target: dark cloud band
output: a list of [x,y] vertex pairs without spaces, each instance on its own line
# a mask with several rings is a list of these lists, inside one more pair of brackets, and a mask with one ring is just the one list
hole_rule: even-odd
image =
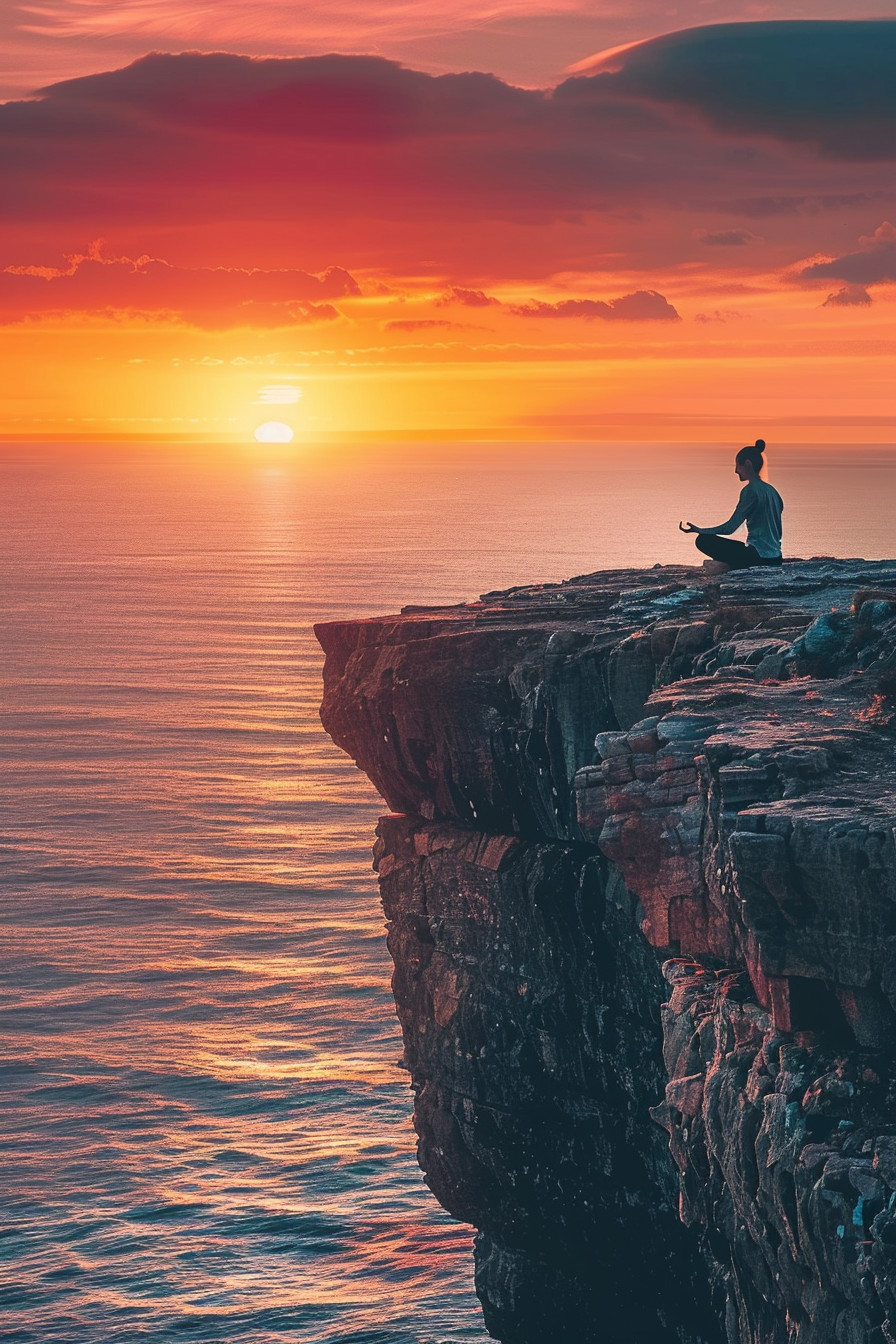
[[721,131],[812,143],[831,157],[860,160],[883,160],[896,158],[896,20],[794,20],[715,24],[662,36],[631,47],[595,77],[573,80],[557,89],[555,97],[584,103],[613,93],[690,110]]
[[[681,245],[691,247],[690,225],[705,221],[704,246],[735,249],[758,240],[741,222],[764,214],[782,220],[808,218],[814,210],[860,209],[883,192],[877,159],[896,153],[896,21],[786,22],[712,25],[654,39],[624,51],[611,65],[548,91],[515,88],[488,74],[430,75],[379,58],[334,56],[274,60],[218,53],[146,56],[128,68],[55,84],[32,100],[0,106],[7,236],[64,219],[76,237],[125,228],[214,230],[220,238],[229,226],[298,230],[319,259],[351,258],[353,265],[469,278],[601,269],[599,247],[563,244],[591,213],[689,213]],[[828,275],[863,285],[881,270],[863,254]],[[278,301],[250,291],[262,281],[232,280],[247,303]],[[472,308],[482,302],[473,288],[456,290],[449,301]],[[306,303],[339,296],[298,292],[291,297]],[[856,227],[856,234],[889,212],[874,204],[875,216]],[[640,231],[645,255],[652,249],[646,223]],[[96,274],[96,289],[113,284],[110,276]],[[73,294],[85,280],[76,276],[65,288]],[[713,222],[723,209],[733,227]]]

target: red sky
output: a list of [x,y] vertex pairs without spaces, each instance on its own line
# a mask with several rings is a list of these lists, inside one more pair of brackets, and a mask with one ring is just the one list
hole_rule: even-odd
[[[80,3],[20,7],[14,37],[20,67],[46,82],[0,107],[6,190],[0,271],[4,347],[14,373],[0,425],[2,433],[249,434],[271,386],[290,385],[302,393],[282,415],[302,434],[418,432],[666,437],[669,432],[740,438],[759,420],[766,436],[893,439],[892,367],[896,232],[895,20],[826,22],[836,7],[639,5],[599,17],[582,6],[453,6],[450,26],[431,5],[306,9],[297,30],[294,7]],[[600,47],[628,41],[637,44],[604,59],[589,60]]]

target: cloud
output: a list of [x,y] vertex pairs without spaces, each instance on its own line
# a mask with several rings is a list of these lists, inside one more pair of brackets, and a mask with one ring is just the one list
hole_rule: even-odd
[[761,237],[743,228],[730,229],[713,232],[701,228],[693,230],[692,237],[707,246],[721,247],[744,246],[754,242],[759,243],[764,241]]
[[[14,88],[32,90],[37,83],[108,66],[110,51],[123,63],[150,50],[230,50],[258,56],[302,52],[308,55],[342,50],[375,52],[430,70],[491,70],[514,83],[532,87],[553,81],[559,70],[592,51],[597,40],[606,48],[653,36],[670,24],[668,0],[611,1],[598,6],[588,0],[454,0],[450,6],[433,4],[431,0],[405,0],[376,6],[368,0],[269,0],[250,6],[243,0],[215,0],[214,4],[164,0],[26,0],[9,8],[6,38],[7,78]],[[674,22],[680,28],[707,22],[707,0],[678,0]],[[743,7],[771,20],[794,9],[793,0],[766,0]],[[814,0],[811,11],[817,16],[843,16],[843,0]],[[879,13],[892,12],[890,0],[879,0],[873,8]],[[35,73],[48,68],[56,73],[42,77]]]
[[481,290],[452,285],[434,301],[437,306],[445,306],[456,304],[474,308],[480,308],[500,305],[500,300],[486,294]]
[[317,304],[286,301],[263,303],[249,301],[223,313],[206,315],[201,325],[219,329],[234,326],[248,326],[254,328],[276,328],[297,325],[308,325],[339,320],[342,316],[341,312],[331,304]]
[[427,329],[440,328],[460,329],[462,325],[445,319],[397,319],[387,321],[382,324],[383,330],[392,331],[413,332]]
[[829,295],[821,307],[846,307],[859,306],[866,307],[872,304],[872,298],[865,288],[858,285],[847,285],[838,291]]
[[606,301],[588,299],[576,300],[562,300],[554,304],[535,300],[521,305],[510,305],[510,311],[519,316],[539,318],[574,318],[637,321],[679,321],[680,317],[675,308],[660,294],[655,291],[640,290],[614,300]]
[[63,268],[23,264],[9,266],[0,273],[0,306],[7,321],[40,314],[111,311],[167,313],[174,319],[214,329],[230,326],[285,326],[335,320],[341,315],[333,305],[315,299],[358,296],[361,290],[352,276],[340,267],[331,267],[318,276],[297,270],[177,267],[162,259],[144,255],[136,258],[105,255],[103,240],[97,240],[83,253],[69,255]]
[[885,221],[875,231],[872,236],[859,238],[859,250],[831,260],[814,262],[800,271],[800,278],[806,280],[829,278],[843,279],[853,285],[860,286],[896,280],[896,229],[891,223]]
[[733,199],[727,202],[727,208],[751,218],[761,218],[815,216],[826,212],[865,208],[893,198],[896,192],[891,188],[848,193],[829,192],[811,195],[792,194]]
[[837,159],[875,161],[896,159],[896,79],[896,20],[794,20],[713,24],[660,36],[590,63],[592,78],[572,80],[557,92],[571,99],[591,99],[602,90],[690,110],[719,130],[813,144],[824,154]]
[[[215,0],[214,5],[168,0],[43,0],[12,8],[6,46],[9,57],[7,77],[30,91],[38,81],[32,72],[50,65],[61,72],[54,77],[99,67],[113,49],[126,61],[151,49],[230,50],[257,55],[298,52],[323,54],[336,50],[373,51],[432,70],[497,70],[496,60],[510,82],[531,85],[550,80],[594,41],[595,21],[578,0],[564,0],[549,7],[541,0],[453,0],[450,6],[434,5],[431,0],[405,0],[380,6],[365,0],[267,0],[248,6],[244,0]],[[600,32],[615,42],[618,27],[628,36],[645,36],[656,30],[651,12],[634,15],[615,5],[601,15]]]
[[290,405],[298,403],[303,394],[300,388],[293,385],[274,384],[262,387],[254,404],[259,405]]
[[[509,86],[490,74],[470,73],[434,77],[377,57],[332,55],[300,58],[254,59],[235,54],[186,52],[178,55],[152,53],[125,68],[60,82],[38,91],[46,101],[37,107],[66,109],[77,121],[125,109],[145,126],[190,128],[246,137],[274,136],[279,140],[370,145],[432,136],[519,127],[537,120],[543,95]],[[33,105],[18,103],[9,105],[23,110]]]
[[697,323],[706,324],[725,323],[732,320],[737,320],[742,318],[743,314],[737,310],[729,309],[721,310],[717,309],[710,312],[699,312],[695,314],[694,319]]
[[[265,239],[282,257],[287,236],[311,272],[331,258],[350,259],[353,267],[414,277],[453,274],[460,280],[448,302],[476,307],[464,276],[543,280],[554,273],[649,269],[687,246],[685,229],[674,244],[659,244],[651,212],[675,210],[687,215],[689,226],[722,207],[732,212],[732,234],[763,208],[781,219],[869,199],[886,190],[876,160],[896,152],[895,22],[787,22],[709,25],[630,46],[597,73],[566,80],[552,91],[514,87],[491,75],[471,72],[434,76],[372,56],[254,58],[218,52],[147,55],[125,68],[48,85],[33,99],[0,106],[6,237],[27,246],[36,233],[64,248],[63,227],[155,240],[190,231],[192,256],[265,255]],[[278,281],[232,279],[244,302],[333,302],[339,294],[284,290]],[[157,305],[186,311],[156,263],[131,267],[154,274],[152,283],[128,282],[132,288],[165,290]],[[206,273],[209,290],[225,284]]]

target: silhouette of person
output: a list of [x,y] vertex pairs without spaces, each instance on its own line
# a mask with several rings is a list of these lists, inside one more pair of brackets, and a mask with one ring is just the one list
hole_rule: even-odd
[[[744,484],[735,511],[726,522],[714,527],[700,527],[690,522],[678,524],[681,531],[696,534],[696,547],[711,559],[704,564],[718,572],[733,568],[776,565],[782,564],[781,542],[783,501],[777,491],[761,477],[764,460],[765,442],[758,438],[756,443],[741,449],[735,457],[735,473]],[[747,526],[747,543],[728,539],[745,522]]]

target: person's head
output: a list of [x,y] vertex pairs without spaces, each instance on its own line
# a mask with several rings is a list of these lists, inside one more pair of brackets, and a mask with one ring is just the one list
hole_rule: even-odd
[[761,475],[764,462],[765,440],[757,439],[755,444],[744,447],[737,453],[735,461],[735,472],[739,479],[746,482],[756,479]]

